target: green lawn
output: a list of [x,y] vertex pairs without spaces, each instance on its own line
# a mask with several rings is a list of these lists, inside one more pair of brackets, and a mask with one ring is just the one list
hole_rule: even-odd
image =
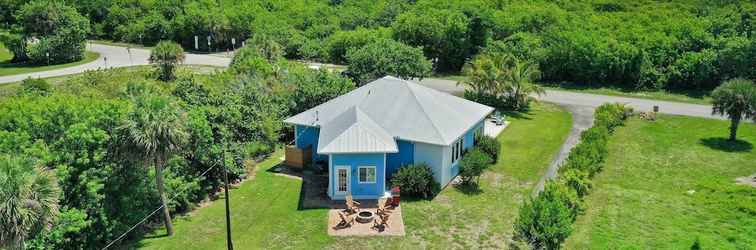
[[724,143],[724,139],[728,134],[728,122],[710,119],[670,116],[661,116],[657,122],[648,122],[633,118],[609,140],[609,154],[604,170],[594,178],[595,185],[591,194],[587,196],[585,204],[587,211],[576,220],[575,230],[565,244],[565,249],[689,249],[698,237],[703,249],[752,249],[756,244],[756,188],[735,184],[734,178],[756,174],[756,124],[742,124],[739,133],[740,142],[733,144]]
[[[302,181],[275,175],[265,171],[280,162],[280,153],[274,155],[258,166],[254,179],[245,182],[238,188],[231,191],[234,244],[238,247],[246,249],[267,248],[349,248],[386,249],[413,248],[505,248],[511,243],[512,225],[523,198],[527,196],[561,145],[571,126],[571,116],[563,110],[548,104],[539,104],[529,113],[510,117],[512,123],[498,138],[503,144],[501,162],[490,169],[481,179],[481,193],[465,193],[453,187],[448,187],[431,201],[404,201],[402,206],[407,235],[403,237],[334,238],[326,235],[326,209],[297,210]],[[174,237],[163,237],[164,230],[160,228],[134,246],[153,249],[222,249],[225,243],[224,204],[221,199],[174,221],[176,233]]]
[[41,66],[37,65],[33,65],[10,63],[11,58],[12,60],[12,55],[7,49],[0,45],[0,76],[4,76],[36,72],[45,71],[69,67],[75,66],[91,62],[99,58],[99,54],[95,52],[86,51],[84,60],[79,61],[70,63],[62,64]]

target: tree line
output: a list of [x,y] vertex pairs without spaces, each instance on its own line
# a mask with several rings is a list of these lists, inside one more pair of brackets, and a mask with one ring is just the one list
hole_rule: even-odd
[[[607,0],[603,1],[521,1],[483,0],[461,1],[426,0],[350,0],[290,1],[172,0],[168,1],[120,0],[106,1],[73,0],[65,2],[89,20],[89,37],[151,45],[163,40],[174,40],[185,48],[203,51],[222,51],[240,47],[242,41],[255,36],[269,37],[280,45],[285,57],[343,64],[366,65],[364,55],[382,58],[398,58],[388,50],[369,52],[356,52],[370,44],[407,47],[405,54],[412,48],[421,50],[424,58],[406,56],[386,67],[393,73],[414,77],[429,76],[429,62],[435,72],[459,72],[465,64],[482,51],[503,52],[538,65],[542,72],[541,80],[549,82],[571,82],[583,85],[609,85],[632,89],[713,89],[726,79],[739,78],[756,79],[756,40],[754,33],[756,4],[750,1],[706,1],[702,0],[642,1]],[[16,28],[23,23],[24,0],[0,1],[0,24]]]

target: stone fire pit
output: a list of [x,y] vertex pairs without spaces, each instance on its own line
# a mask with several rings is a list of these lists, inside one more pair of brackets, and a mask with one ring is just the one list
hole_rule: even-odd
[[356,220],[357,222],[362,223],[367,223],[371,222],[374,218],[374,213],[369,211],[360,211],[357,215]]

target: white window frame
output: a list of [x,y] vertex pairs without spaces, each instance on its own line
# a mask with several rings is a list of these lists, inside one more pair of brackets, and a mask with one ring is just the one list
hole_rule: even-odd
[[451,160],[452,164],[454,164],[458,162],[462,157],[462,156],[464,149],[464,137],[465,136],[461,137],[457,140],[451,145]]
[[[376,166],[359,166],[358,169],[358,182],[361,184],[375,184],[377,181],[377,170]],[[373,179],[371,182],[368,177],[369,177],[368,172],[366,172],[366,176],[365,174],[366,180],[364,181],[360,178],[362,177],[361,172],[364,169],[372,169],[373,171]]]
[[[337,184],[334,188],[334,194],[337,195],[345,195],[351,191],[351,175],[350,166],[346,165],[338,165],[334,167],[336,175],[334,182]],[[345,182],[346,186],[346,191],[339,191],[339,186],[338,188],[339,182],[338,177],[339,170],[343,170],[341,169],[345,170],[346,174],[346,178]]]

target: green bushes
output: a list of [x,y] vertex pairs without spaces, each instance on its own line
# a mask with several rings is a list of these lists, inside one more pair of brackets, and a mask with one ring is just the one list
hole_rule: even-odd
[[477,184],[477,180],[482,173],[487,169],[492,162],[492,160],[487,153],[478,148],[472,148],[466,152],[462,158],[459,163],[459,176],[461,177],[464,184]]
[[422,164],[417,165],[409,165],[401,167],[393,176],[391,182],[393,186],[399,186],[402,193],[413,197],[429,198],[436,194],[440,189],[440,184],[434,180],[432,171],[429,166]]
[[363,84],[387,75],[398,77],[405,79],[418,78],[423,78],[429,76],[431,69],[431,62],[425,58],[420,48],[411,47],[403,43],[388,39],[382,39],[378,41],[373,42],[358,49],[353,49],[348,51],[346,56],[349,66],[348,73],[356,83]]
[[607,155],[607,143],[608,137],[617,126],[621,126],[632,112],[622,104],[604,104],[597,108],[594,114],[595,118],[594,126],[581,133],[581,142],[573,148],[566,160],[560,167],[558,178],[547,182],[544,190],[535,197],[523,204],[518,218],[515,223],[514,228],[516,237],[526,242],[536,249],[561,249],[561,244],[571,232],[571,225],[578,213],[582,210],[581,203],[583,197],[589,193],[592,186],[590,178],[600,171]]
[[501,145],[499,141],[492,137],[484,135],[482,135],[475,138],[475,147],[480,149],[483,152],[487,154],[492,161],[492,163],[497,163],[501,149]]
[[174,72],[176,67],[184,61],[185,57],[183,48],[179,45],[170,41],[161,41],[151,52],[149,59],[150,63],[157,66],[159,73],[159,79],[165,81],[169,81],[175,78]]
[[531,198],[523,204],[514,225],[515,237],[526,242],[535,249],[559,249],[561,244],[569,235],[572,231],[572,224],[575,218],[574,211],[565,200],[570,200],[564,189],[558,188],[557,184],[553,182],[549,182],[541,195]]
[[[17,14],[19,23],[15,30],[21,35],[23,40],[12,39],[11,47],[15,55],[13,60],[18,61],[28,58],[32,64],[55,64],[66,63],[80,60],[84,58],[85,40],[90,30],[89,22],[72,7],[60,1],[31,1],[22,6]],[[19,48],[25,48],[25,51],[21,52]],[[24,43],[20,46],[19,42]]]
[[33,78],[29,77],[31,78],[24,79],[21,84],[21,88],[20,90],[22,95],[48,95],[52,91],[52,87],[46,80],[39,78]]

